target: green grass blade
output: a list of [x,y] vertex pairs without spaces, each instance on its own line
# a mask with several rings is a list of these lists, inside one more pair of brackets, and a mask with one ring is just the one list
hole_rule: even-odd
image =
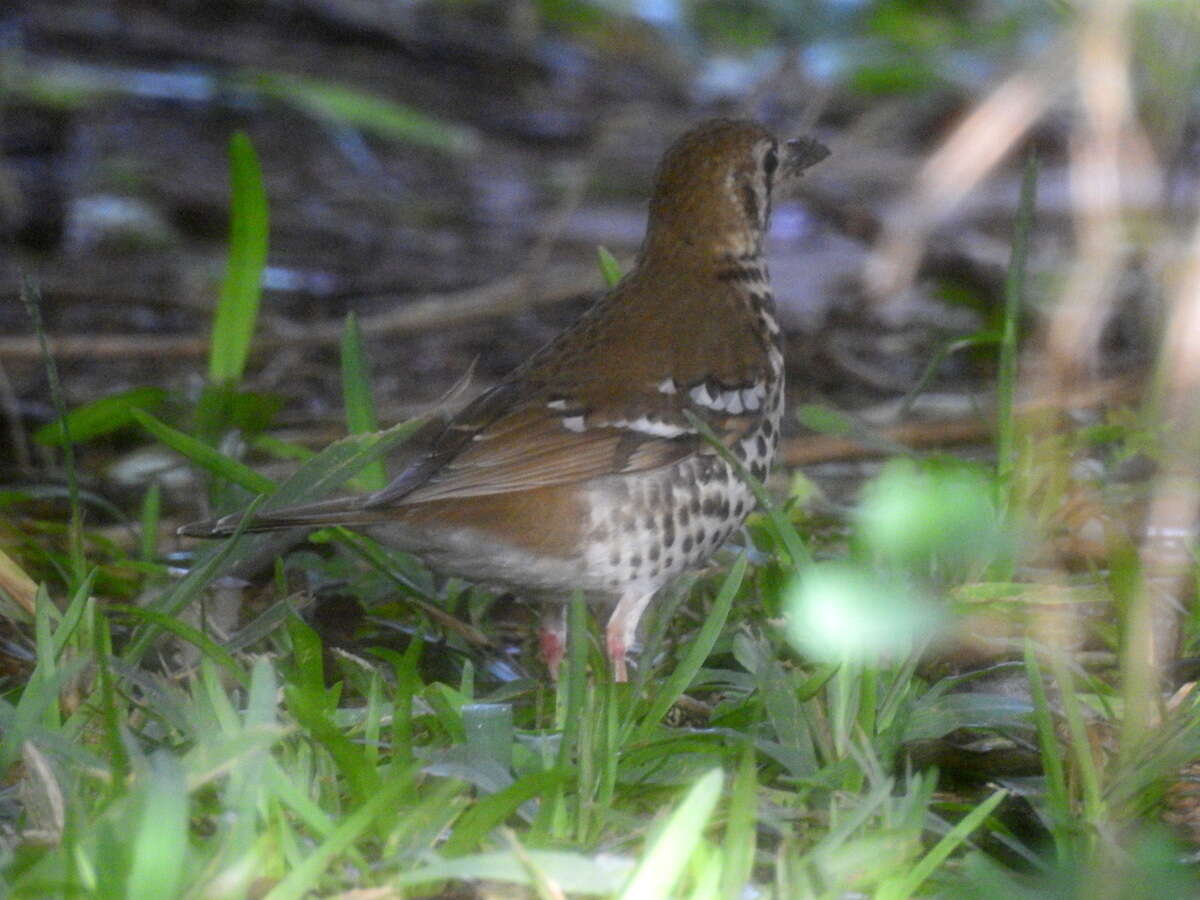
[[1071,804],[1061,754],[1061,749],[1054,724],[1041,670],[1035,651],[1033,642],[1027,639],[1024,652],[1025,668],[1029,682],[1034,711],[1034,721],[1038,739],[1045,780],[1046,805],[1049,811],[1050,827],[1056,843],[1060,862],[1066,862],[1074,857],[1072,844],[1065,829],[1072,819]]
[[132,862],[125,895],[128,900],[158,900],[175,897],[183,875],[188,841],[188,794],[183,773],[174,757],[162,752],[155,756],[146,789],[144,802],[132,845]]
[[161,513],[161,484],[156,480],[147,489],[142,501],[139,519],[140,523],[139,536],[139,558],[146,562],[152,562],[156,559]]
[[380,788],[381,778],[362,747],[353,741],[335,723],[332,715],[337,696],[325,687],[323,667],[323,650],[319,636],[309,626],[296,618],[287,623],[293,647],[290,681],[283,690],[288,710],[310,737],[325,748],[346,780],[350,792],[357,802],[365,802]]
[[961,338],[957,338],[946,341],[938,348],[925,366],[915,385],[904,397],[895,415],[896,422],[906,420],[916,402],[936,376],[947,358],[963,350],[1001,343],[1001,334],[988,330]]
[[471,882],[492,881],[531,886],[530,863],[568,895],[611,896],[626,879],[631,866],[628,858],[605,854],[596,860],[581,853],[550,850],[529,850],[525,852],[525,860],[520,860],[511,848],[501,851],[460,857],[431,864],[415,870],[403,872],[396,877],[395,883],[402,886],[415,885],[452,879]]
[[63,466],[67,478],[70,515],[68,527],[68,548],[72,588],[77,586],[86,578],[87,565],[83,542],[83,521],[78,474],[74,451],[74,439],[69,429],[70,424],[56,362],[50,351],[41,314],[42,298],[39,290],[30,278],[23,278],[20,295],[37,337],[42,363],[46,371],[52,404],[58,417],[61,446],[63,451]]
[[478,846],[487,834],[501,824],[521,806],[535,797],[546,795],[562,787],[566,781],[572,777],[571,773],[558,769],[550,769],[529,774],[518,780],[508,787],[496,793],[478,800],[458,821],[442,850],[442,854],[447,857],[459,856]]
[[97,675],[97,687],[94,699],[98,707],[104,731],[103,740],[110,766],[110,789],[114,797],[128,789],[126,783],[130,770],[129,754],[124,739],[124,722],[118,703],[110,661],[112,654],[111,639],[106,619],[96,614],[93,632],[93,649]]
[[1000,789],[975,807],[935,844],[926,854],[904,877],[899,883],[892,885],[878,895],[881,900],[904,900],[916,896],[921,886],[949,856],[961,844],[983,823],[992,812],[1008,795],[1008,790]]
[[[566,655],[560,668],[558,690],[561,732],[556,767],[559,771],[568,771],[577,754],[587,694],[588,618],[586,602],[581,591],[575,591],[567,607],[567,642]],[[557,790],[544,800],[534,827],[534,834],[548,834],[560,839],[571,828],[566,819],[567,806],[563,790]]]
[[139,409],[131,409],[130,416],[146,430],[163,443],[197,465],[216,476],[225,479],[254,493],[263,494],[274,493],[276,484],[242,463],[229,457],[207,444],[167,425],[151,415]]
[[1082,790],[1084,822],[1090,826],[1097,826],[1106,818],[1100,774],[1084,720],[1082,707],[1076,692],[1074,677],[1062,650],[1056,648],[1051,651],[1049,662],[1059,693],[1070,739],[1070,749],[1075,762]]
[[105,607],[106,612],[126,615],[130,617],[156,626],[195,646],[205,655],[224,668],[244,686],[248,687],[250,683],[249,677],[242,667],[230,653],[198,629],[176,617],[150,609],[122,604],[113,604]]
[[610,251],[605,246],[598,246],[597,252],[600,269],[606,286],[610,288],[615,287],[622,278],[622,274],[619,263]]
[[662,831],[638,865],[629,883],[620,895],[621,900],[654,900],[677,895],[680,878],[694,850],[700,841],[721,793],[723,774],[718,768],[703,775],[690,790],[682,803],[670,817]]
[[663,685],[655,690],[650,707],[637,730],[635,738],[639,740],[649,737],[657,727],[662,718],[688,687],[706,660],[724,627],[735,596],[741,584],[748,566],[747,558],[743,553],[728,572],[709,613],[697,636],[690,642],[687,654]]
[[[341,364],[343,397],[348,430],[352,435],[378,431],[377,418],[372,395],[360,329],[354,312],[347,316],[341,344]],[[386,485],[387,477],[383,461],[376,460],[364,468],[358,477],[367,490],[378,490]]]
[[[154,601],[147,608],[172,617],[195,599],[223,569],[227,560],[234,558],[237,540],[264,499],[259,496],[248,508],[242,524],[230,539],[222,543],[206,558],[193,567],[185,577],[173,588]],[[149,624],[136,635],[121,655],[126,664],[135,665],[161,633],[157,624]]]
[[414,419],[398,423],[387,429],[370,434],[351,435],[328,446],[299,468],[294,475],[284,481],[264,506],[264,511],[292,504],[318,499],[327,495],[353,477],[366,465],[383,456],[408,438],[424,424],[424,419]]
[[1029,240],[1033,225],[1038,169],[1036,157],[1031,154],[1026,162],[1012,240],[1012,253],[1005,281],[1005,306],[1000,348],[997,384],[997,427],[996,444],[998,504],[1004,509],[1015,464],[1016,425],[1015,420],[1018,344],[1018,324],[1024,301]]
[[265,896],[264,900],[299,900],[315,888],[317,882],[335,857],[350,847],[377,819],[386,814],[395,815],[397,799],[409,789],[416,767],[399,773],[380,785],[377,791],[353,812],[342,819],[333,832]]
[[231,219],[228,262],[210,342],[209,381],[216,385],[239,383],[243,374],[257,318],[268,243],[268,211],[260,164],[249,137],[239,131],[231,139],[229,149],[231,189]]
[[746,744],[731,791],[728,816],[724,835],[723,846],[726,856],[721,875],[721,897],[736,898],[742,896],[751,879],[756,851],[757,793],[756,755],[752,745]]

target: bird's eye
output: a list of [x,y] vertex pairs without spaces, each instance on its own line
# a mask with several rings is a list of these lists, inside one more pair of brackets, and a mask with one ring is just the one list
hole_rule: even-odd
[[763,160],[763,167],[769,183],[778,167],[778,156],[775,149],[771,148],[766,153]]

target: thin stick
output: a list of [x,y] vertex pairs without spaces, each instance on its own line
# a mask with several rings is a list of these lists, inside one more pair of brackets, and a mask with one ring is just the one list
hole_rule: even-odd
[[[509,314],[538,306],[557,303],[600,289],[600,280],[594,264],[556,267],[536,275],[520,273],[481,286],[459,291],[422,295],[384,312],[359,318],[364,337],[417,334]],[[208,338],[196,335],[92,334],[47,336],[51,352],[59,359],[98,359],[180,357],[201,357],[208,353]],[[255,341],[253,352],[276,348],[333,344],[340,342],[343,324],[340,319],[308,325],[289,323],[282,334],[262,335]],[[16,359],[37,359],[41,353],[36,336],[0,337],[0,356]]]

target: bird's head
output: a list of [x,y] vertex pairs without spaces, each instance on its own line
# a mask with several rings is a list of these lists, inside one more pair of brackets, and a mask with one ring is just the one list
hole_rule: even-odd
[[722,256],[758,254],[769,219],[772,194],[782,182],[791,180],[828,154],[825,149],[811,140],[791,141],[781,145],[768,131],[752,121],[717,119],[703,123],[681,136],[667,151],[660,166],[651,202],[645,254],[694,251]]

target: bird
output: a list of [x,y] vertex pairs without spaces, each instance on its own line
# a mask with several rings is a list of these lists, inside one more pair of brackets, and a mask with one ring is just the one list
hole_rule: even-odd
[[[645,237],[634,266],[573,324],[446,422],[428,450],[380,491],[262,512],[244,527],[249,531],[346,526],[422,558],[433,570],[501,588],[544,604],[540,649],[553,677],[565,653],[565,604],[577,588],[605,620],[605,647],[614,681],[628,681],[627,654],[635,642],[639,620],[656,593],[679,575],[704,564],[756,506],[751,488],[696,427],[701,421],[755,479],[766,479],[778,443],[784,404],[784,344],[762,251],[775,191],[829,154],[811,137],[782,143],[753,120],[712,119],[688,130],[666,150],[655,176]],[[240,527],[240,513],[182,527],[184,535],[228,537]]]

